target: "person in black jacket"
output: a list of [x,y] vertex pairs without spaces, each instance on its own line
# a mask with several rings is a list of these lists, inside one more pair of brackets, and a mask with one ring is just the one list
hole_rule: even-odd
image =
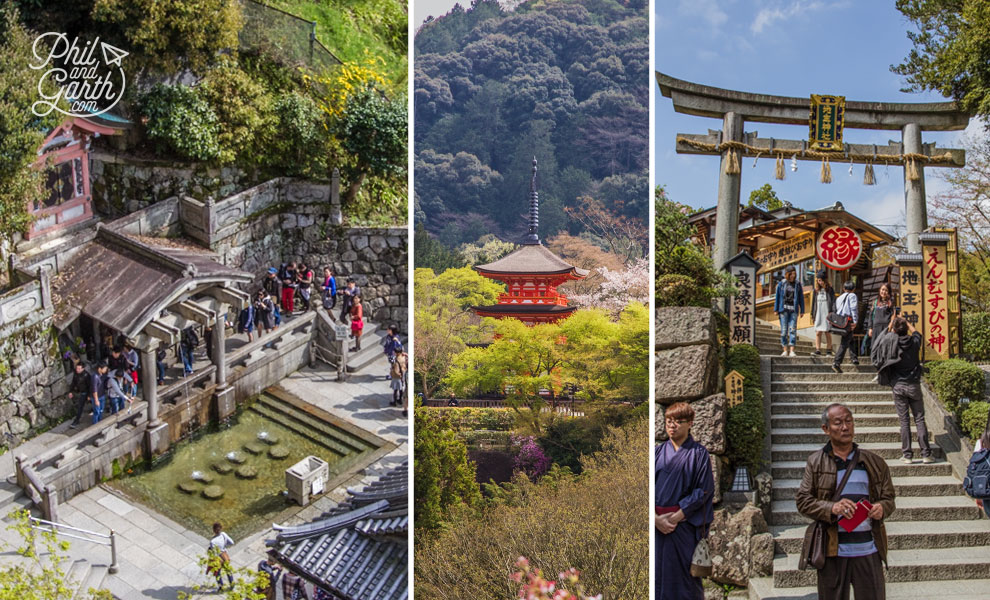
[[909,409],[914,417],[918,442],[921,450],[922,462],[927,463],[934,462],[931,451],[925,419],[925,411],[920,382],[922,371],[920,359],[920,350],[922,346],[922,336],[905,318],[897,316],[889,325],[889,330],[898,336],[898,345],[901,359],[892,367],[891,379],[894,404],[900,423],[900,433],[902,448],[902,462],[909,464],[913,462],[913,454],[911,440]]
[[73,429],[79,427],[85,406],[88,398],[91,394],[90,383],[90,374],[86,371],[82,361],[75,363],[71,382],[68,395],[70,402],[74,401],[76,405],[76,416],[70,426]]
[[823,353],[821,347],[823,338],[826,344],[826,355],[832,355],[832,337],[827,318],[828,314],[834,312],[836,296],[834,291],[827,279],[827,271],[823,269],[817,273],[815,288],[811,304],[811,313],[815,331],[815,350],[814,355],[819,356]]

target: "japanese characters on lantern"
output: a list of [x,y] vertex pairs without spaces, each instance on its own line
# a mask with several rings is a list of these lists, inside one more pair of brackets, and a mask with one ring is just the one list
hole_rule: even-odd
[[936,360],[949,358],[947,283],[946,245],[937,241],[925,241],[923,236],[922,254],[923,292],[922,320],[923,324],[922,334],[925,342],[924,353],[924,360]]
[[820,261],[833,270],[847,270],[856,264],[862,254],[862,242],[858,233],[854,230],[845,226],[833,226],[826,229],[819,235],[816,245],[816,255]]

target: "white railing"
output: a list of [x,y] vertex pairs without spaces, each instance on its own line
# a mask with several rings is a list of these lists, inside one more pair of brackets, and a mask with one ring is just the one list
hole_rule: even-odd
[[[74,539],[109,547],[111,554],[111,563],[108,568],[109,574],[115,574],[120,570],[117,562],[116,533],[111,529],[109,534],[103,534],[71,526],[53,521],[29,517],[32,529],[55,534],[56,536]],[[70,533],[65,533],[67,529]]]

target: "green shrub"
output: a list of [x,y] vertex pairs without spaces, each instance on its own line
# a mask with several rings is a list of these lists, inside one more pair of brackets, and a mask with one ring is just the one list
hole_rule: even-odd
[[712,296],[703,288],[699,286],[694,279],[685,275],[673,274],[659,275],[656,281],[656,307],[679,306],[689,306],[710,307]]
[[981,437],[985,430],[990,410],[990,403],[982,401],[973,402],[962,412],[961,421],[961,426],[963,430],[970,439],[974,441]]
[[198,96],[193,89],[182,85],[167,85],[159,83],[155,85],[142,97],[140,111],[147,118],[146,129],[148,137],[157,144],[159,152],[171,153],[185,159],[209,161],[219,158],[221,151],[219,139],[220,126],[216,114],[206,102]]
[[759,389],[761,385],[760,382],[760,357],[758,348],[750,344],[738,344],[730,347],[726,367],[726,373],[736,370],[745,377],[744,385],[753,385]]
[[744,399],[742,403],[728,409],[727,413],[726,436],[728,444],[728,456],[731,468],[746,466],[753,473],[762,466],[765,431],[763,400],[763,395],[759,386],[747,385],[744,390]]
[[286,174],[325,178],[328,176],[327,169],[328,150],[330,142],[323,114],[311,99],[296,92],[290,92],[279,96],[274,105],[274,111],[276,122],[276,132],[270,150],[270,162],[275,166],[285,170]]
[[514,429],[516,421],[515,411],[508,408],[466,408],[444,407],[422,407],[416,411],[422,410],[422,418],[434,421],[440,421],[444,423],[446,428],[459,432],[472,431],[510,431]]
[[932,385],[939,400],[950,410],[958,414],[959,410],[959,399],[966,397],[973,401],[983,400],[985,389],[985,374],[980,368],[973,364],[961,359],[950,359],[942,361],[935,361],[928,364],[928,371],[927,379]]
[[973,313],[963,312],[962,319],[963,352],[975,360],[990,360],[990,313],[986,312]]
[[243,165],[255,165],[264,161],[271,151],[271,140],[279,133],[274,131],[274,119],[271,96],[264,88],[233,61],[225,61],[209,71],[195,90],[196,96],[206,102],[217,117],[218,128],[217,141],[220,149],[218,159],[219,164],[239,163]]
[[480,442],[491,443],[496,446],[503,447],[509,447],[513,431],[468,430],[470,431],[460,431],[457,435],[469,448],[479,446]]

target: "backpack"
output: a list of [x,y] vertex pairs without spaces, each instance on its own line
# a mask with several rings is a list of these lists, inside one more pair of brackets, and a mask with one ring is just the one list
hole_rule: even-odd
[[981,449],[973,454],[968,465],[966,475],[963,481],[963,487],[966,494],[975,499],[985,499],[990,498],[990,449]]

